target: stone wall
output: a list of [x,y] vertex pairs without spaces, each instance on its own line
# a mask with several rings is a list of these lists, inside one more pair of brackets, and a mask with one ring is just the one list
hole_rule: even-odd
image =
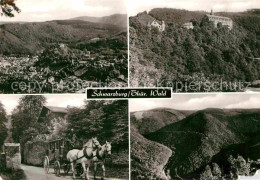
[[6,168],[11,169],[21,169],[21,159],[20,144],[12,143],[5,143],[4,146],[4,150],[6,158]]
[[43,164],[43,162],[46,152],[47,143],[43,141],[39,141],[33,142],[30,141],[26,143],[24,149],[24,163],[26,164],[38,166],[42,166]]
[[2,169],[4,171],[6,168],[6,158],[5,153],[1,153],[0,156],[0,173]]

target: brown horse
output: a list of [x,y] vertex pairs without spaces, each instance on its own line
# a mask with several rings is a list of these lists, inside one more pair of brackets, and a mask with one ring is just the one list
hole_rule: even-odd
[[97,139],[98,138],[92,138],[84,145],[82,150],[73,149],[67,153],[67,159],[71,164],[72,171],[73,175],[73,179],[75,179],[75,168],[76,164],[80,163],[82,166],[84,170],[84,173],[81,175],[87,179],[87,180],[89,179],[88,174],[91,160],[94,157],[93,152],[101,148],[101,146]]
[[93,158],[94,166],[94,179],[96,179],[97,164],[101,164],[102,170],[103,170],[103,174],[101,178],[103,180],[105,177],[105,168],[104,161],[106,157],[111,155],[111,147],[112,149],[111,143],[106,141],[106,142],[101,148],[96,151],[96,157]]

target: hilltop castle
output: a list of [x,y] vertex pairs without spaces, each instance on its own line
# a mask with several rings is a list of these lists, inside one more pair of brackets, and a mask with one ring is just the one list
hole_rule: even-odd
[[148,22],[148,25],[147,25],[149,28],[154,27],[158,28],[159,31],[162,32],[165,30],[165,23],[166,22],[162,21],[161,22],[157,20],[153,20],[152,22]]
[[233,22],[230,18],[221,16],[218,16],[214,15],[213,11],[211,9],[211,13],[209,14],[207,14],[207,16],[209,19],[209,20],[213,22],[215,27],[217,27],[218,23],[220,23],[224,26],[229,26],[227,27],[231,30],[233,27]]

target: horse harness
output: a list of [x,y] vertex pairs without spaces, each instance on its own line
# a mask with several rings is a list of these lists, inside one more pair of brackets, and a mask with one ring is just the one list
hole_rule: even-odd
[[84,148],[83,152],[83,156],[84,156],[88,159],[92,159],[93,157],[93,152],[91,156],[88,155],[87,150],[88,146],[87,148]]
[[[106,158],[107,152],[106,154],[107,150],[106,148],[104,151],[103,157],[100,157],[102,156],[98,153],[100,152],[98,149],[96,155],[97,159],[101,160],[102,161]],[[94,157],[95,157],[95,156],[94,155]]]
[[102,158],[99,153],[100,151],[98,149],[96,155],[97,159],[101,160],[105,159],[106,153],[104,153],[104,157]]
[[93,156],[93,153],[92,156],[89,156],[87,153],[87,149],[90,148],[94,148],[92,147],[85,147],[83,150],[83,156],[79,157],[78,156],[78,155],[80,151],[77,152],[77,156],[78,158],[72,161],[73,163],[80,159],[83,159],[81,158],[86,157],[87,159],[91,159],[96,156]]

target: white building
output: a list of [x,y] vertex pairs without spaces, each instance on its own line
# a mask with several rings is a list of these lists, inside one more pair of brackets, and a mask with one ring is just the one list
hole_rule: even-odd
[[194,27],[192,23],[193,22],[187,22],[189,23],[184,23],[183,26],[184,28],[189,29],[193,29]]
[[165,29],[165,23],[166,22],[162,21],[161,22],[157,20],[153,20],[152,22],[148,22],[148,27],[151,27],[149,28],[154,27],[158,28],[159,31],[163,32]]
[[227,27],[231,30],[233,27],[233,22],[230,18],[221,16],[218,16],[214,15],[213,11],[212,10],[210,14],[207,14],[207,16],[209,19],[209,20],[213,22],[215,27],[217,27],[218,23],[220,23],[224,26],[229,26]]

